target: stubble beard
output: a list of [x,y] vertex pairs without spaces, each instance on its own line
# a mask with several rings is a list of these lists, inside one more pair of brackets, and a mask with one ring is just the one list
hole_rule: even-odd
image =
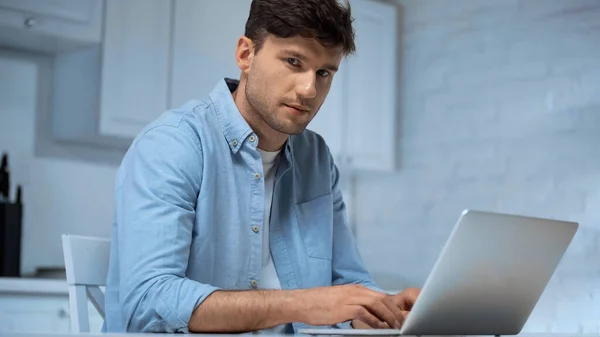
[[262,91],[258,88],[266,88],[266,86],[256,82],[256,80],[251,72],[248,77],[245,89],[245,95],[253,114],[257,116],[263,121],[272,129],[278,132],[289,135],[296,135],[302,133],[306,128],[308,123],[286,125],[283,121],[279,120],[275,112],[270,110],[268,106],[269,96],[266,90]]

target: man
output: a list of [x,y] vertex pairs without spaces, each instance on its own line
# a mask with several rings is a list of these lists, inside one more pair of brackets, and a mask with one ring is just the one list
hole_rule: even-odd
[[412,288],[393,296],[380,291],[363,265],[345,218],[345,207],[338,184],[339,173],[321,136],[305,129],[324,102],[341,59],[355,50],[350,8],[332,0],[253,0],[245,33],[237,42],[236,60],[241,72],[239,81],[221,80],[206,99],[191,102],[178,109],[166,112],[142,131],[134,141],[124,159],[117,176],[115,221],[113,228],[110,268],[106,289],[106,331],[157,332],[295,332],[299,327],[326,326],[365,328],[399,328],[419,292]]

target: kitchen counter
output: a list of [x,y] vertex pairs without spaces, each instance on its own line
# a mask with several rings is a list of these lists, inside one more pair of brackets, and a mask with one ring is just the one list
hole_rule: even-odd
[[68,295],[68,287],[65,279],[23,278],[0,277],[0,293],[8,294],[33,294],[56,295]]
[[[67,336],[70,332],[70,321],[71,313],[69,305],[69,299],[68,286],[64,278],[48,278],[26,277],[15,278],[11,277],[0,277],[0,337],[6,336],[10,334],[21,333],[20,336],[36,336],[40,334],[48,336]],[[90,328],[93,333],[101,331],[103,320],[90,302],[89,305]]]

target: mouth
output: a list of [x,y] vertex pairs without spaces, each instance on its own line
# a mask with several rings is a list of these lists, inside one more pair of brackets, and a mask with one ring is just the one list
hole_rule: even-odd
[[310,109],[297,105],[292,105],[284,104],[289,111],[296,115],[302,115],[306,114],[310,112]]

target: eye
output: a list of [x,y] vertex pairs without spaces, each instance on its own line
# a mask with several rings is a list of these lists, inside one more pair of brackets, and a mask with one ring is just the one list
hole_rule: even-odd
[[294,58],[287,58],[286,60],[290,65],[295,66],[299,66],[299,60]]
[[326,78],[330,75],[329,71],[325,70],[320,70],[317,72],[319,76]]

